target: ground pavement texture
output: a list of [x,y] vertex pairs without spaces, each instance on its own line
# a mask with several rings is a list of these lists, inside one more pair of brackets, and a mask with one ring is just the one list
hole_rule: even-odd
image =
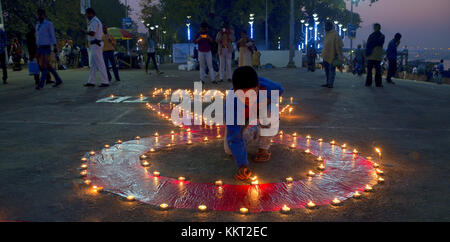
[[[106,144],[113,144],[117,139],[130,140],[137,136],[146,137],[155,133],[168,134],[173,126],[151,114],[142,103],[96,103],[109,95],[137,97],[141,94],[149,94],[156,88],[193,89],[193,81],[198,81],[198,72],[183,72],[170,65],[163,66],[164,74],[160,76],[153,75],[147,76],[142,70],[124,71],[120,72],[122,82],[115,82],[108,88],[83,88],[88,76],[88,70],[69,70],[59,72],[65,83],[59,88],[46,87],[40,91],[34,90],[34,81],[25,71],[10,73],[9,85],[0,85],[0,220],[15,221],[267,221],[450,221],[449,199],[450,95],[450,86],[403,80],[395,80],[397,85],[384,84],[384,88],[364,88],[364,78],[338,72],[334,89],[320,87],[324,82],[324,73],[320,70],[313,73],[300,69],[284,69],[262,70],[258,74],[282,84],[286,90],[285,97],[293,97],[297,104],[292,118],[282,121],[281,128],[285,133],[297,133],[346,143],[357,148],[363,155],[374,156],[374,147],[380,147],[383,152],[382,166],[385,173],[385,184],[376,186],[376,191],[358,200],[349,199],[340,207],[324,206],[316,210],[296,209],[290,214],[275,212],[242,215],[237,213],[209,211],[205,213],[183,209],[160,211],[153,206],[137,202],[131,203],[116,195],[108,193],[91,195],[79,176],[80,158],[89,150],[99,150]],[[224,154],[220,143],[215,143],[208,147],[197,147],[192,150],[192,155],[185,149],[181,149],[182,155],[174,151],[159,155],[159,160],[168,159],[165,165],[173,173],[185,169],[202,181],[202,174],[216,174],[231,178],[234,165],[232,159]],[[273,163],[258,166],[259,172],[283,177],[287,168],[284,160],[298,159],[291,154],[283,154],[283,148],[274,147]],[[213,159],[230,162],[230,167],[221,171],[215,170]],[[301,171],[314,166],[308,157],[299,157],[305,161],[293,169]],[[215,84],[207,83],[205,89],[230,89],[230,83]],[[209,151],[212,155],[198,155]]]

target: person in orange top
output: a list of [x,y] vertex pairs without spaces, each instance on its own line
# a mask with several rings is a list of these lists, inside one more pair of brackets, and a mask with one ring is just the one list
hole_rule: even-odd
[[116,45],[116,41],[112,35],[108,33],[108,31],[107,26],[103,26],[103,35],[102,40],[104,44],[103,51],[103,55],[109,81],[111,82],[112,78],[108,66],[109,68],[109,63],[111,63],[113,71],[115,78],[116,81],[120,81],[118,70],[114,56],[115,49]]

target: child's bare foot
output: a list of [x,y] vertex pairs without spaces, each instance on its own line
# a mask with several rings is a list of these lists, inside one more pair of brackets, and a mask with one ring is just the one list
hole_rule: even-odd
[[271,156],[271,152],[268,150],[262,149],[258,149],[258,151],[253,161],[256,163],[265,163],[269,161]]
[[236,179],[239,180],[244,181],[250,179],[250,178],[252,175],[252,173],[248,167],[249,166],[244,166],[242,167],[241,167],[238,171],[235,176]]

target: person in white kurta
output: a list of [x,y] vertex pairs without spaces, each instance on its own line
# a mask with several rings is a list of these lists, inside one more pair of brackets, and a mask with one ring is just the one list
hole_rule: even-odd
[[95,16],[95,11],[92,9],[86,9],[86,16],[89,20],[88,27],[88,40],[90,44],[90,53],[89,57],[90,63],[90,73],[88,83],[84,86],[95,86],[96,72],[99,71],[101,75],[102,81],[101,87],[105,87],[109,86],[109,82],[107,74],[106,68],[103,57],[103,49],[104,43],[102,42],[103,28],[101,21]]

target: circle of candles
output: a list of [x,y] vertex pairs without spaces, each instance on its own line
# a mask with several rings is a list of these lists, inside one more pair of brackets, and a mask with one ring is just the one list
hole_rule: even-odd
[[326,169],[325,168],[324,164],[320,164],[318,167],[318,170],[322,171]]
[[82,163],[83,162],[87,162],[88,159],[86,157],[82,157],[84,158],[81,158]]
[[150,163],[146,160],[142,160],[141,165],[144,167],[149,167],[150,165]]
[[84,170],[80,172],[80,175],[83,177],[87,176],[87,170]]
[[383,175],[384,173],[382,170],[377,168],[376,171],[377,174],[379,175]]
[[314,172],[310,170],[307,175],[307,176],[312,177],[316,176],[315,175],[315,173]]
[[280,211],[283,213],[289,213],[291,210],[287,205],[283,205],[283,206]]
[[240,213],[244,214],[248,213],[248,209],[244,207],[243,207],[241,208],[240,209]]
[[178,181],[183,182],[187,179],[184,177],[180,177],[179,176]]
[[141,155],[140,158],[142,160],[144,160],[148,157],[145,155]]
[[358,199],[361,197],[361,193],[360,193],[357,191],[356,190],[353,194],[353,198]]
[[90,151],[90,155],[92,156],[95,155],[95,151]]
[[84,179],[84,184],[89,185],[91,184],[91,180],[86,179],[85,181]]
[[369,192],[373,191],[373,190],[372,186],[368,185],[366,185],[364,190],[365,192]]
[[122,140],[119,140],[118,139],[117,144],[122,144]]
[[378,179],[378,183],[383,183],[385,181],[384,178],[380,177]]
[[207,207],[206,205],[199,205],[198,208],[198,210],[202,212],[206,211]]
[[129,195],[125,198],[129,201],[134,201],[135,200],[135,196],[133,195]]
[[160,176],[160,172],[156,171],[154,171],[153,174],[153,176],[158,177]]
[[215,181],[215,185],[218,186],[222,186],[223,184],[224,183],[220,180],[216,180],[218,181]]
[[291,177],[287,177],[286,180],[287,183],[292,183],[293,182],[293,178]]
[[306,204],[307,208],[311,209],[316,208],[316,204],[314,202],[310,201]]
[[88,165],[86,164],[82,164],[80,168],[83,169],[87,169]]
[[308,154],[310,153],[310,149],[306,149],[304,152]]
[[332,205],[337,206],[341,205],[341,202],[338,198],[334,198],[331,202]]
[[140,136],[136,136],[136,140],[140,140],[142,138]]

